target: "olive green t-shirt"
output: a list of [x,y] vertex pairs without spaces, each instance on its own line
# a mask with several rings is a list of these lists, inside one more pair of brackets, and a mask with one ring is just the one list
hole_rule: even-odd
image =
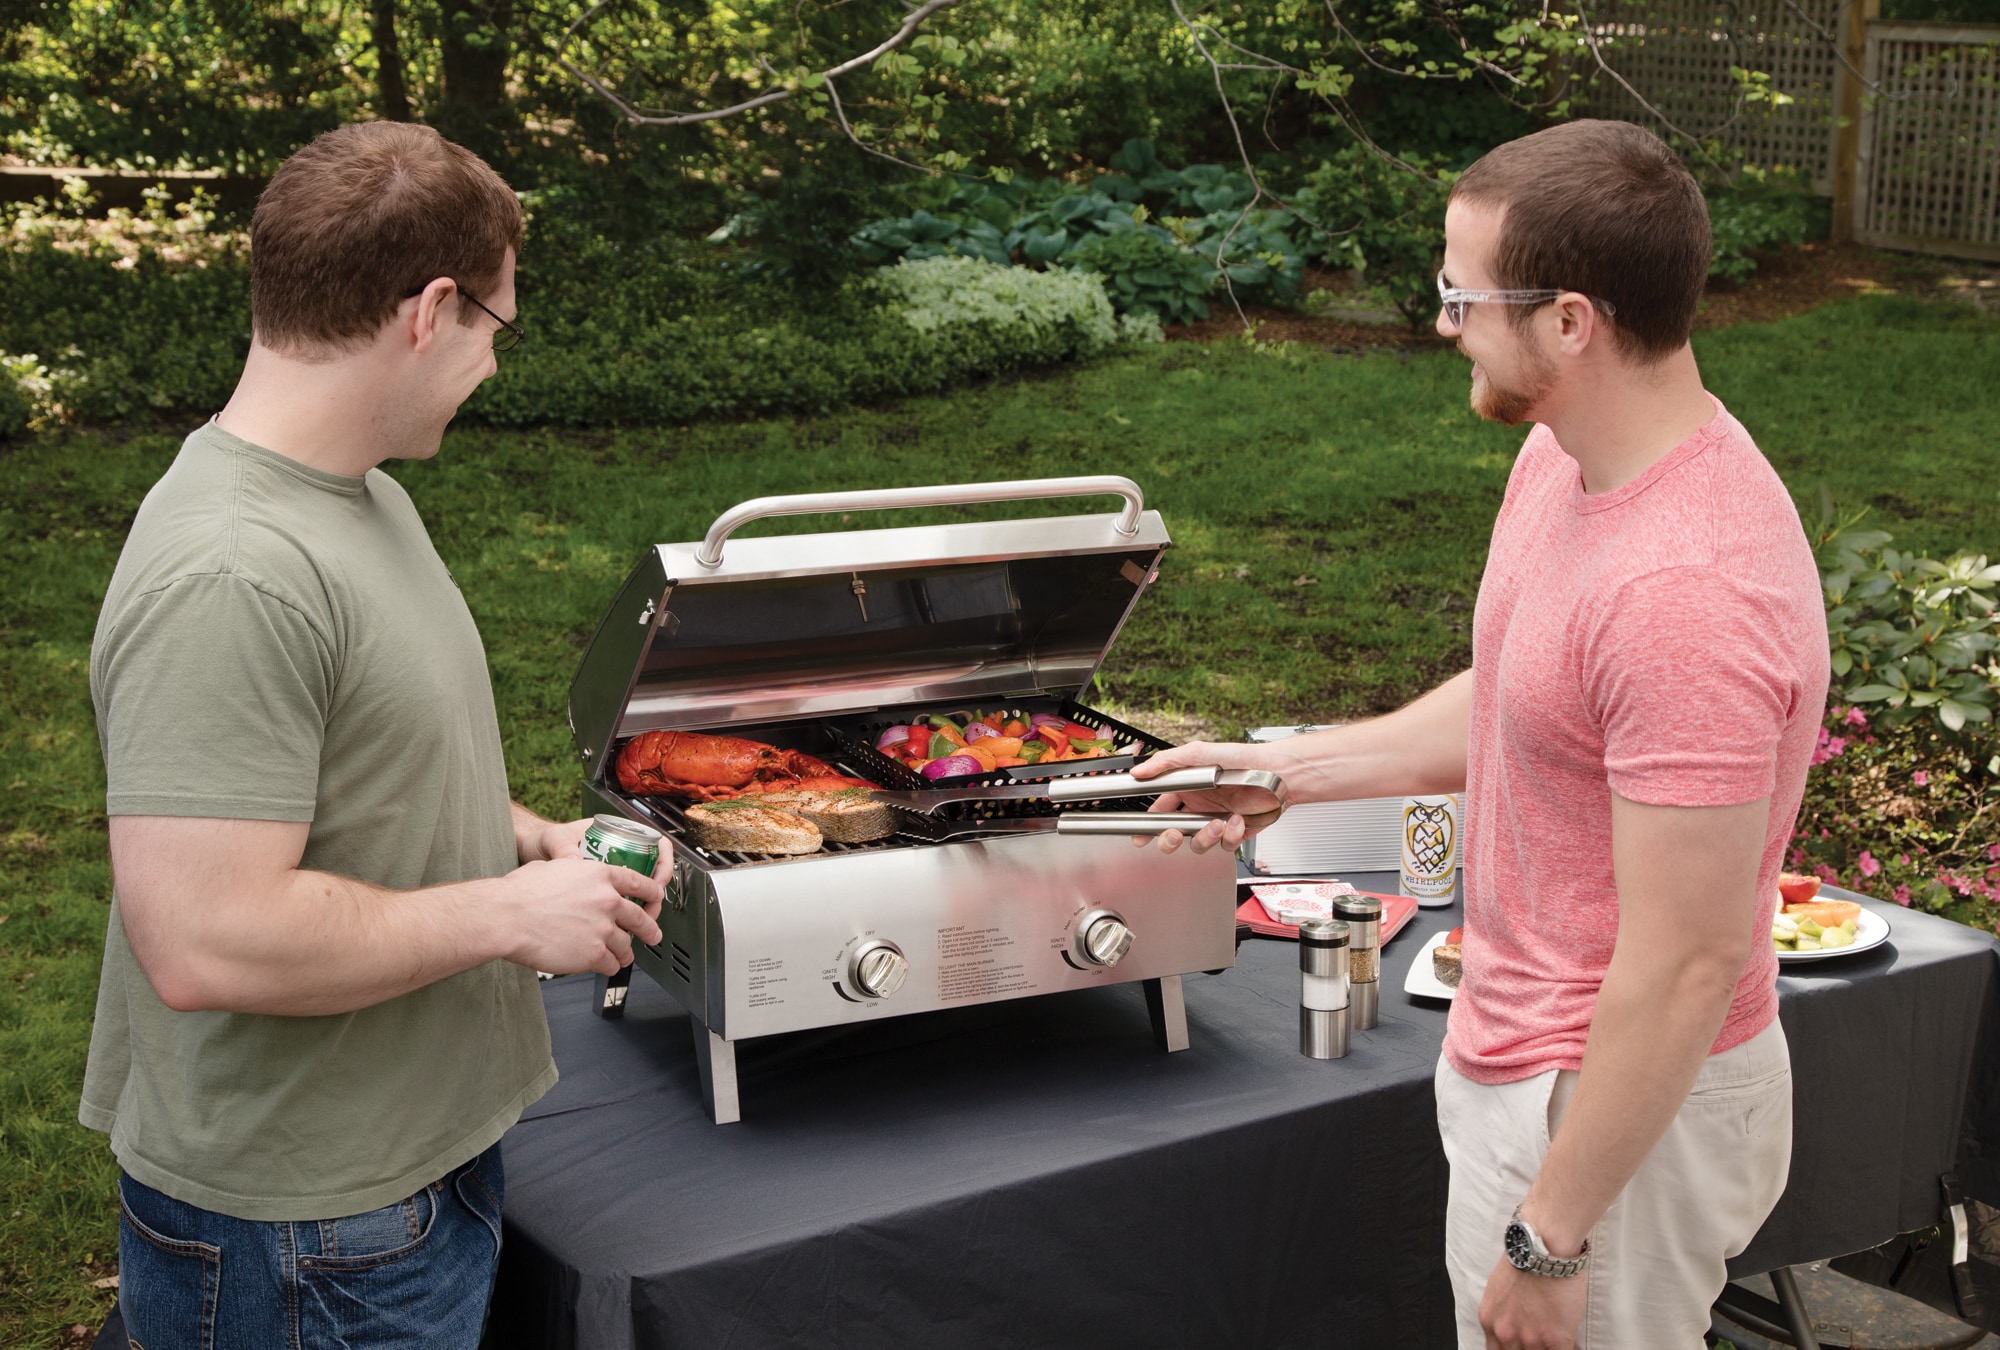
[[[504,874],[517,865],[504,765],[483,645],[470,614],[404,489],[378,470],[356,479],[316,470],[238,439],[211,423],[194,432],[139,510],[106,596],[93,643],[90,679],[107,774],[107,813],[310,822],[302,866],[402,891]],[[81,1108],[82,1124],[109,1133],[116,1158],[133,1178],[188,1203],[248,1220],[308,1220],[356,1214],[403,1198],[489,1147],[557,1077],[534,973],[498,960],[367,1009],[323,1017],[172,1011],[160,1000],[128,947],[114,894]]]

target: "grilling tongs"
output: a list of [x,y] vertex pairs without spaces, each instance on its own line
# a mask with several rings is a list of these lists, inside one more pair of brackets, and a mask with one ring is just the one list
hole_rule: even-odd
[[[1224,770],[1212,765],[1171,771],[1143,781],[1128,773],[1083,775],[1038,783],[911,791],[872,790],[871,799],[920,815],[932,815],[940,807],[957,803],[1020,800],[1046,800],[1058,803],[1213,790],[1220,787],[1258,789],[1271,797],[1270,809],[1257,813],[1238,812],[1256,829],[1283,811],[1288,796],[1281,777],[1266,770]],[[1211,820],[1227,820],[1228,813],[1176,812],[1094,812],[1063,813],[1052,817],[990,818],[934,823],[938,838],[972,834],[1053,832],[1082,835],[1158,835],[1174,828],[1192,834]]]

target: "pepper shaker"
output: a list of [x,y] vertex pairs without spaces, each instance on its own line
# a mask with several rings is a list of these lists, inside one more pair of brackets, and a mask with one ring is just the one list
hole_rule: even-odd
[[1300,1052],[1315,1059],[1345,1058],[1350,1048],[1349,997],[1349,925],[1343,921],[1314,919],[1300,925],[1300,965],[1301,971]]
[[1363,1030],[1377,1027],[1379,1005],[1379,955],[1382,902],[1374,897],[1353,894],[1340,897],[1333,902],[1334,915],[1348,924],[1350,931],[1349,969],[1351,1024],[1354,1029]]

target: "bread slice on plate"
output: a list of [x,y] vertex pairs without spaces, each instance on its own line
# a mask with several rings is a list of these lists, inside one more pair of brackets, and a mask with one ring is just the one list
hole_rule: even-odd
[[694,843],[702,847],[721,851],[779,855],[803,855],[820,851],[824,842],[820,829],[809,820],[794,812],[736,800],[697,804],[686,809],[685,818]]
[[813,823],[827,840],[844,843],[855,843],[884,838],[895,833],[898,827],[897,813],[893,808],[870,799],[867,789],[827,790],[806,789],[769,792],[756,795],[759,804],[799,815]]

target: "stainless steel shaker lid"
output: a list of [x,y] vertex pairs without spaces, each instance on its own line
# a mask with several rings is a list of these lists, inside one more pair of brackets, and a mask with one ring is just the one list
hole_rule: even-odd
[[1337,897],[1333,902],[1332,908],[1342,919],[1354,922],[1380,921],[1383,905],[1378,898],[1356,894]]
[[1349,924],[1340,920],[1312,919],[1301,924],[1299,928],[1301,944],[1314,947],[1340,947],[1348,945],[1350,934]]

